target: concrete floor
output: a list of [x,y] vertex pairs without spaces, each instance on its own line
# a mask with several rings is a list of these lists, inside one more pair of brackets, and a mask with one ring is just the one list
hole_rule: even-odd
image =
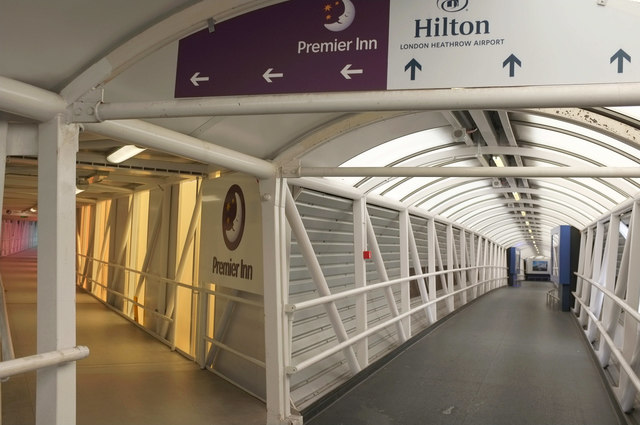
[[[169,348],[105,307],[88,294],[78,291],[77,296],[77,344],[89,346],[91,353],[89,357],[77,363],[77,425],[112,425],[116,424],[137,425],[176,425],[180,424],[199,425],[264,425],[266,416],[264,404],[213,374],[199,369],[197,365]],[[0,267],[5,287],[16,358],[36,353],[36,251],[32,250],[13,256],[0,259]],[[35,372],[14,377],[2,385],[2,425],[27,425],[35,423]]]
[[492,425],[574,425],[583,424],[600,425],[619,424],[622,419],[615,409],[599,373],[588,352],[588,348],[570,314],[550,309],[546,304],[546,293],[551,284],[542,282],[525,282],[521,287],[500,289],[459,312],[318,415],[304,424],[313,425],[418,425],[431,424]]

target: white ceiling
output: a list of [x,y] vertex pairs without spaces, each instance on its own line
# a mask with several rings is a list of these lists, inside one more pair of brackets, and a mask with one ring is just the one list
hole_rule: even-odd
[[[149,119],[152,123],[242,153],[281,164],[299,161],[307,167],[333,167],[341,165],[495,167],[494,156],[500,156],[508,166],[636,166],[640,160],[640,118],[637,109],[604,109],[595,104],[589,109],[561,109],[494,111],[473,110],[295,114]],[[281,1],[226,0],[222,1],[140,0],[81,1],[77,0],[0,0],[0,75],[61,94],[71,103],[95,86],[104,87],[104,102],[134,102],[173,99],[178,39],[205,27],[210,17],[217,22]],[[343,178],[341,182],[421,208],[488,234],[501,244],[522,247],[525,256],[536,254],[533,239],[544,255],[549,253],[549,230],[559,224],[572,224],[580,229],[638,192],[640,183],[637,179],[572,179],[378,178]],[[119,167],[109,166],[104,157],[121,143],[95,133],[82,132],[78,168],[79,180],[97,176],[78,197],[79,202],[91,202],[206,173],[220,167],[160,152],[146,151]],[[21,212],[36,204],[35,158],[11,157],[8,161],[5,209]],[[13,123],[30,123],[34,120],[7,113],[3,117]],[[468,132],[467,140],[456,140],[452,130],[462,128]],[[512,192],[516,192],[523,198],[517,202]]]

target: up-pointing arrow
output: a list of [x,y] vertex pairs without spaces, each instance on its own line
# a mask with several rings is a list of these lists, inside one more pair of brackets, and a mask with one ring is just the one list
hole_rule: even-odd
[[629,54],[627,54],[624,50],[620,49],[610,58],[610,63],[613,63],[616,59],[618,62],[618,73],[623,73],[624,71],[624,61],[625,59],[630,62],[631,62],[631,58]]
[[503,63],[503,68],[508,65],[510,66],[509,69],[509,76],[514,78],[515,74],[515,64],[522,68],[522,64],[520,60],[513,54],[511,54]]
[[410,69],[411,69],[411,81],[414,81],[416,76],[416,69],[422,71],[422,67],[420,63],[414,58],[405,66],[405,72]]

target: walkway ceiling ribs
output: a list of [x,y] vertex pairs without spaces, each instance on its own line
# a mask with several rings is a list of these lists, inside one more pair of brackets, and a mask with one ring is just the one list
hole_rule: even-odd
[[[523,247],[523,256],[549,253],[549,229],[563,223],[580,227],[638,194],[640,187],[640,135],[640,83],[627,83],[613,91],[610,85],[425,90],[194,99],[174,101],[177,41],[192,32],[282,0],[151,0],[81,3],[71,0],[43,1],[36,1],[40,17],[38,31],[25,31],[21,27],[33,14],[33,2],[14,2],[0,18],[0,56],[0,107],[2,119],[8,122],[9,141],[6,190],[4,208],[19,215],[35,205],[37,161],[30,149],[39,122],[86,105],[81,101],[102,98],[96,112],[105,123],[89,123],[81,134],[77,173],[81,185],[99,172],[102,177],[77,196],[79,202],[92,203],[150,187],[234,168],[244,159],[247,173],[255,166],[262,177],[278,168],[294,176],[297,169],[364,167],[435,170],[435,177],[398,177],[403,173],[391,171],[386,176],[326,177],[333,184],[341,182],[361,193],[384,197],[434,214],[459,220],[460,224],[492,236],[498,243]],[[150,143],[151,148],[117,166],[105,160],[116,147],[133,142],[124,134],[115,134],[113,119],[146,119],[126,125],[160,129],[197,144],[210,155],[206,158],[191,151]],[[564,178],[543,176],[554,169]],[[32,126],[15,133],[16,126]]]

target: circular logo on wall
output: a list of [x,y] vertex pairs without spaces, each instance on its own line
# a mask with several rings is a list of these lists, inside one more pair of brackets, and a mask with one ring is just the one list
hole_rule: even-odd
[[469,0],[437,0],[438,7],[442,10],[446,12],[458,12],[465,9],[468,6]]
[[326,1],[323,6],[323,19],[325,28],[334,32],[338,32],[346,30],[354,22],[356,10],[351,0],[333,0],[331,1]]
[[245,225],[246,209],[244,196],[242,190],[239,185],[235,184],[229,188],[224,200],[222,216],[222,223],[223,237],[225,244],[229,250],[233,251],[238,247],[242,239]]

